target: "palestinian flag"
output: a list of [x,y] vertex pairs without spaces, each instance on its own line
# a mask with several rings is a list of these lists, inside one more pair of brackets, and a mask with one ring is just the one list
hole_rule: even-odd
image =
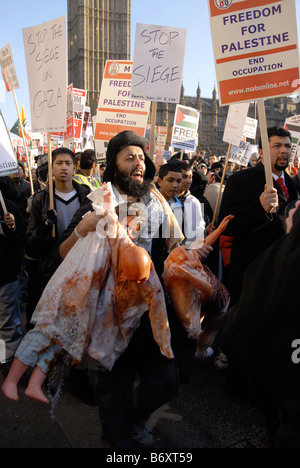
[[300,127],[296,125],[294,125],[290,123],[286,123],[285,125],[285,129],[291,133],[291,137],[292,141],[293,144],[297,144],[299,140],[300,136]]
[[186,128],[192,130],[197,131],[198,127],[199,118],[199,114],[197,110],[188,107],[177,105],[177,108],[175,120],[175,125],[178,126]]

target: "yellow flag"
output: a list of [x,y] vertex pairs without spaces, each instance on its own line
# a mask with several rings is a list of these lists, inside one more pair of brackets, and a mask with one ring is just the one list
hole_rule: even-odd
[[[22,124],[24,131],[24,133],[26,133],[25,130],[28,124],[27,121],[25,114],[24,107],[22,106],[21,112],[20,116]],[[20,137],[23,138],[22,131],[20,128]]]

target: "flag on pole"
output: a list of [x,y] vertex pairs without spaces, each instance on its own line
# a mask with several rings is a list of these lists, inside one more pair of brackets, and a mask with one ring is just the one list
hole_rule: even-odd
[[[17,120],[13,126],[10,130],[10,132],[20,136],[22,139],[23,137],[22,133],[21,131],[19,119],[17,119]],[[22,107],[20,116],[22,123],[24,131],[28,125],[23,105]],[[26,134],[26,131],[25,132]]]
[[18,119],[10,130],[10,132],[16,135],[20,135],[20,126],[19,119]]
[[199,114],[198,111],[194,110],[194,109],[182,106],[178,107],[176,115],[175,125],[197,131],[199,118]]
[[[21,113],[20,115],[22,124],[24,131],[24,133],[26,133],[26,129],[28,125],[28,124],[25,113],[24,108],[22,105]],[[23,135],[21,130],[20,133],[20,137],[23,138]]]

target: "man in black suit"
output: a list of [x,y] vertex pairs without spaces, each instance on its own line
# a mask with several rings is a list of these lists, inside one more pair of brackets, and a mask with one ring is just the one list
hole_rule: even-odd
[[[291,154],[291,134],[281,127],[270,127],[268,131],[268,137],[274,188],[267,188],[265,175],[264,158],[261,141],[259,143],[259,150],[261,161],[254,167],[232,174],[227,183],[223,194],[219,218],[221,220],[230,213],[235,217],[229,224],[224,234],[233,238],[228,276],[228,287],[231,297],[231,305],[235,303],[239,298],[244,274],[247,268],[257,256],[285,233],[285,228],[283,219],[284,211],[289,202],[298,197],[298,192],[294,183],[285,170],[288,166]],[[279,176],[283,177],[283,189],[278,182]],[[287,189],[287,195],[282,191]]]

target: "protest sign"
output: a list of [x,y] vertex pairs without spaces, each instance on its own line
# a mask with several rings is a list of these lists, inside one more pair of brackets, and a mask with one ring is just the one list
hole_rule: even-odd
[[290,117],[285,120],[284,128],[290,132],[291,133],[292,145],[292,150],[291,155],[290,164],[293,164],[293,162],[298,150],[300,139],[300,115],[295,115],[291,117]]
[[131,95],[133,98],[159,102],[179,103],[182,80],[182,76],[186,41],[187,30],[182,28],[178,28],[163,26],[148,25],[137,23],[136,27],[135,44],[133,66]]
[[246,142],[242,141],[238,147],[233,145],[231,147],[229,157],[229,161],[239,165],[247,167],[248,164],[250,159],[251,155],[256,152],[258,153],[258,149],[257,145],[252,145],[248,142]]
[[167,127],[158,126],[157,129],[156,148],[156,156],[162,156],[165,148],[166,141],[168,129]]
[[257,119],[253,119],[249,117],[246,117],[246,120],[244,128],[242,135],[242,141],[246,141],[246,137],[247,138],[255,140],[256,138],[257,127],[258,123]]
[[129,130],[133,131],[139,135],[144,136],[147,124],[150,102],[141,100],[136,100],[131,97],[132,61],[107,61],[106,64],[102,82],[95,124],[94,140],[110,141],[113,136],[125,130]]
[[83,124],[85,112],[86,101],[87,95],[87,90],[77,89],[70,85],[67,90],[67,131],[65,134],[65,142],[72,143],[77,152],[83,150],[82,134]]
[[20,131],[20,135],[23,139],[24,149],[25,147],[26,159],[27,163],[29,172],[29,176],[31,188],[31,194],[35,193],[34,192],[33,183],[30,165],[26,139],[23,127],[23,124],[25,124],[26,119],[23,107],[22,108],[22,115],[20,115],[19,108],[16,95],[15,90],[19,88],[19,84],[13,60],[10,44],[9,44],[0,50],[0,54],[1,70],[5,84],[7,93],[8,92],[12,91],[17,111]]
[[19,88],[19,84],[12,55],[10,43],[0,50],[0,58],[1,70],[6,89],[7,92],[9,92]]
[[82,132],[86,132],[87,129],[90,116],[90,111],[91,113],[90,107],[86,106],[85,105],[84,111],[83,124],[82,128]]
[[210,9],[210,20],[216,70],[219,92],[220,105],[231,104],[237,102],[249,101],[292,94],[299,81],[299,56],[295,0],[251,0],[208,0]]
[[64,137],[65,143],[73,138],[74,138],[74,107],[73,90],[73,86],[71,83],[67,88],[67,114],[66,119],[67,117],[66,124],[66,132],[64,133]]
[[18,173],[18,165],[16,157],[13,148],[9,134],[1,111],[0,112],[0,177],[2,177],[17,173]]
[[221,197],[222,189],[225,178],[227,166],[232,148],[232,146],[240,147],[240,145],[244,129],[249,108],[249,103],[240,103],[238,104],[233,104],[229,106],[226,122],[223,137],[223,141],[229,143],[229,145],[226,157],[219,191],[212,222],[213,227],[217,216],[219,205]]
[[242,103],[238,104],[233,104],[229,106],[229,108],[223,136],[223,141],[236,146],[239,146],[243,133],[247,115],[249,108],[249,103]]
[[57,132],[66,131],[66,115],[67,111],[66,100],[67,77],[66,68],[66,18],[63,16],[59,18],[40,25],[23,29],[23,36],[27,69],[29,87],[31,110],[31,124],[33,132]]
[[175,113],[172,137],[171,146],[182,149],[183,150],[192,152],[195,151],[197,144],[199,117],[199,112],[195,109],[180,105],[177,105]]

